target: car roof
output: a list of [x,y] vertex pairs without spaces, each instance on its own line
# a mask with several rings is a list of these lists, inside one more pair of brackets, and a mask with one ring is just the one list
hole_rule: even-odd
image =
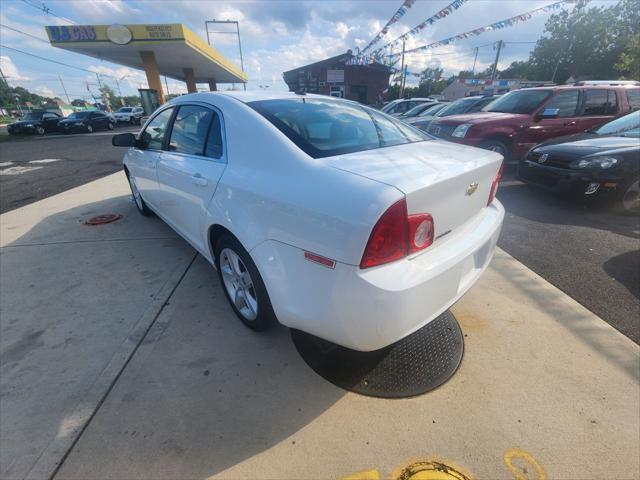
[[[264,91],[260,90],[261,91],[232,91],[210,92],[205,93],[205,95],[222,95],[234,98],[245,103],[256,101],[267,100],[292,99],[309,98],[316,98],[327,99],[326,95],[307,94],[309,93],[301,94],[293,92]],[[184,98],[188,96],[184,96],[179,98]]]

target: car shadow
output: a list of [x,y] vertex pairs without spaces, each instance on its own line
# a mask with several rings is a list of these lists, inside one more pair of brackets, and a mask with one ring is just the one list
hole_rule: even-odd
[[640,250],[635,250],[610,258],[603,265],[604,270],[627,289],[631,294],[640,300],[640,270],[637,268],[640,263]]
[[[347,393],[323,380],[304,363],[293,346],[288,329],[280,326],[262,334],[249,330],[235,317],[223,293],[214,268],[156,217],[140,217],[128,196],[120,196],[53,213],[3,247],[3,268],[15,284],[3,300],[2,345],[3,391],[16,392],[3,397],[4,414],[13,416],[14,431],[9,436],[22,439],[5,452],[13,458],[3,465],[2,477],[24,477],[54,444],[59,460],[69,452],[56,478],[138,477],[140,471],[148,478],[205,478],[284,442],[295,446],[295,434]],[[107,213],[121,213],[123,218],[113,223],[95,227],[83,225],[88,218]],[[149,316],[156,301],[161,301],[158,315]],[[171,293],[165,303],[161,292]]]

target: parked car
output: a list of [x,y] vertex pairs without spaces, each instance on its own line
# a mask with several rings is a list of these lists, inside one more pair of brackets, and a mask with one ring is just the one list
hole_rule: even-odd
[[425,124],[429,124],[432,119],[443,109],[449,104],[445,103],[438,103],[431,105],[418,115],[413,117],[408,118],[402,117],[397,117],[406,123],[411,125],[424,131],[426,131]]
[[117,122],[125,122],[133,124],[140,124],[142,118],[144,114],[144,110],[140,107],[121,107],[115,112],[114,116]]
[[415,117],[421,114],[428,109],[432,107],[441,103],[442,102],[435,101],[422,103],[399,115],[394,115],[403,120],[407,120],[407,119]]
[[9,134],[17,135],[22,134],[34,134],[43,135],[46,133],[53,132],[58,130],[58,122],[64,117],[52,112],[31,112],[23,116],[19,121],[11,123],[6,127]]
[[521,159],[532,146],[552,138],[563,136],[595,128],[611,120],[640,107],[640,86],[624,85],[608,85],[600,83],[595,85],[574,85],[525,89],[510,92],[486,106],[481,112],[451,116],[434,120],[428,130],[430,134],[454,142],[476,146],[495,151],[504,156],[507,161],[516,162]]
[[472,97],[462,98],[448,104],[445,104],[444,107],[432,112],[428,115],[424,115],[411,124],[422,130],[427,131],[434,118],[456,115],[463,113],[470,113],[479,111],[498,97],[499,96],[476,96]]
[[356,350],[367,351],[382,348],[414,332],[446,310],[472,286],[491,259],[505,213],[495,196],[503,159],[496,153],[437,141],[390,116],[354,102],[317,95],[269,92],[221,92],[191,94],[171,100],[152,115],[136,138],[131,132],[113,136],[113,145],[131,147],[124,156],[124,167],[138,211],[144,215],[154,212],[180,234],[217,269],[223,290],[238,318],[252,329],[263,330],[275,321]]
[[628,212],[640,212],[640,111],[636,111],[625,116],[609,122],[594,130],[545,142],[531,149],[519,165],[518,176],[527,183],[545,188],[560,193],[566,193],[574,196],[614,198],[619,201],[621,207]]
[[73,113],[63,120],[59,122],[59,128],[66,134],[76,131],[92,132],[98,129],[106,129],[113,130],[116,124],[115,120],[102,111],[79,111]]
[[401,99],[395,100],[386,105],[382,107],[381,111],[390,115],[398,116],[408,111],[418,105],[425,103],[433,103],[437,101],[432,98],[413,98],[409,99]]

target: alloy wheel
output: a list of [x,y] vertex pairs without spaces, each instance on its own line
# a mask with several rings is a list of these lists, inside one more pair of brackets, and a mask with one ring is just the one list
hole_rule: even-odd
[[224,248],[220,253],[220,258],[219,263],[223,281],[226,290],[230,298],[237,310],[245,319],[250,321],[255,320],[258,314],[258,303],[257,296],[253,281],[248,270],[238,254],[229,248]]

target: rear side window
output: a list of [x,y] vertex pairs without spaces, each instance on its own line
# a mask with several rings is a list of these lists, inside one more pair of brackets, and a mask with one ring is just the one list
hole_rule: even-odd
[[140,136],[140,145],[142,149],[158,150],[162,149],[163,144],[171,117],[173,112],[173,108],[169,108],[162,111],[152,119]]
[[608,98],[608,91],[604,89],[600,90],[585,90],[585,98],[582,116],[592,116],[607,115],[611,113],[611,110]]
[[214,113],[209,109],[204,107],[193,105],[180,106],[173,124],[169,145],[169,151],[186,154],[195,155],[203,155],[207,138],[210,123]]
[[206,145],[205,155],[208,157],[217,158],[221,158],[223,154],[223,146],[221,122],[218,114],[212,111],[212,118]]
[[640,109],[640,89],[635,89],[631,90],[631,89],[626,91],[628,103],[629,103],[631,111],[637,110]]
[[579,90],[570,90],[572,91],[560,92],[555,96],[545,105],[544,109],[558,109],[558,117],[571,117],[576,116],[578,107],[579,94]]
[[424,141],[428,139],[418,131],[399,121],[371,109],[349,102],[309,98],[311,99],[284,99],[249,102],[251,107],[267,119],[303,151],[314,158],[322,158],[347,153],[362,151],[394,145]]

